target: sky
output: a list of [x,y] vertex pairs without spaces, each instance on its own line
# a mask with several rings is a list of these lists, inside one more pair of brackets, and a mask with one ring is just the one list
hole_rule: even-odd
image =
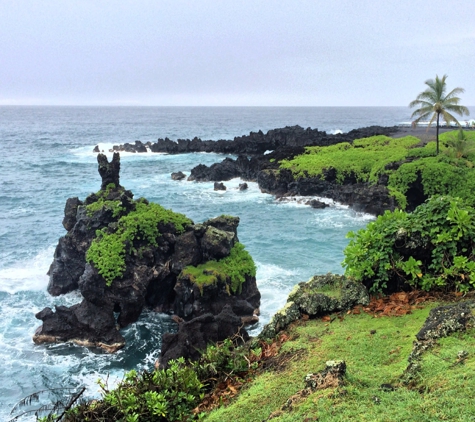
[[462,87],[461,105],[475,106],[475,0],[383,0],[105,0],[0,0],[0,105],[129,105],[152,106],[406,106],[425,88],[425,80],[446,74],[448,88]]

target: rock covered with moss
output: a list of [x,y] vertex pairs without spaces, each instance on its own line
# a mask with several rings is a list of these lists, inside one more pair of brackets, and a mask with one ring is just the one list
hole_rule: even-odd
[[82,303],[71,307],[56,307],[56,311],[46,308],[35,316],[44,322],[34,335],[34,342],[72,341],[113,351],[123,346],[125,342],[119,330],[136,321],[145,307],[161,312],[172,313],[187,321],[206,314],[219,315],[226,305],[237,320],[247,322],[254,320],[260,301],[260,295],[256,283],[254,262],[237,237],[239,218],[228,216],[218,217],[197,225],[185,216],[143,199],[134,200],[132,193],[120,186],[118,173],[120,166],[119,155],[115,154],[110,164],[101,153],[98,157],[100,175],[104,178],[101,190],[82,201],[75,197],[67,201],[63,225],[69,232],[59,240],[49,272],[48,292],[54,296],[78,289],[83,297]]
[[313,317],[350,309],[358,304],[365,305],[369,304],[369,295],[364,285],[344,276],[327,273],[326,275],[319,275],[313,276],[308,282],[302,282],[295,286],[289,295],[285,306],[273,316],[271,320],[264,328],[260,336],[263,338],[272,338],[292,322],[300,318],[303,314]]

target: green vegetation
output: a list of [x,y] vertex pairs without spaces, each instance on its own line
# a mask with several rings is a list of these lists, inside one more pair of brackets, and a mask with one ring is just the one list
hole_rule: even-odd
[[396,139],[381,135],[356,140],[351,144],[346,142],[326,147],[305,147],[305,153],[290,160],[283,160],[279,163],[282,169],[290,169],[296,177],[315,176],[323,177],[325,171],[333,168],[336,172],[336,181],[342,183],[346,177],[355,177],[357,181],[366,182],[377,182],[379,175],[385,172],[384,167],[389,163],[405,159],[408,153],[408,149],[418,144],[420,140],[412,136]]
[[189,416],[192,410],[200,401],[203,397],[204,386],[200,381],[192,365],[186,365],[184,359],[181,358],[175,361],[171,361],[168,369],[158,369],[152,372],[145,372],[138,374],[135,370],[127,373],[124,380],[114,389],[109,389],[105,381],[97,381],[102,391],[102,399],[81,405],[68,412],[64,419],[66,421],[121,421],[126,422],[179,421],[192,420]]
[[106,284],[110,286],[115,279],[122,277],[125,267],[125,254],[135,252],[137,244],[156,246],[158,237],[162,235],[159,230],[159,224],[170,224],[174,226],[177,233],[182,233],[186,227],[193,223],[186,216],[166,209],[156,203],[150,203],[140,198],[135,204],[135,210],[120,218],[114,228],[109,227],[96,231],[97,236],[92,243],[86,254],[86,260],[94,264],[100,275],[106,280]]
[[[102,399],[81,404],[68,412],[63,420],[68,422],[85,421],[122,421],[127,422],[144,421],[188,421],[200,419],[205,415],[193,410],[215,386],[228,378],[257,368],[257,363],[251,364],[249,358],[257,360],[258,356],[248,345],[236,347],[232,340],[228,339],[217,344],[209,346],[197,362],[187,362],[182,358],[169,362],[168,369],[157,369],[140,373],[133,371],[126,374],[124,379],[115,389],[109,389],[106,382],[99,379],[98,383],[102,391]],[[55,417],[51,416],[43,421],[56,421]]]
[[434,289],[457,290],[465,293],[475,287],[475,210],[460,198],[446,197],[434,197],[419,207],[412,213],[401,211],[387,212],[365,228],[348,234],[350,241],[344,252],[345,258],[343,264],[346,268],[346,274],[362,282],[374,292],[399,290],[404,284],[420,289],[429,290]]
[[[93,217],[94,213],[100,210],[105,209],[111,210],[114,218],[119,217],[125,210],[120,199],[111,200],[107,199],[111,193],[117,191],[115,184],[111,183],[112,184],[107,185],[106,190],[100,190],[93,196],[98,199],[91,203],[86,206],[86,212],[89,217]],[[119,188],[123,191],[125,189]]]
[[[436,420],[455,421],[471,421],[475,412],[471,389],[467,387],[475,375],[475,355],[469,351],[475,350],[475,329],[471,328],[437,340],[432,347],[424,351],[418,362],[419,367],[410,383],[405,382],[405,374],[416,333],[420,330],[429,313],[439,303],[427,302],[423,305],[413,306],[412,312],[398,317],[379,317],[359,311],[333,318],[299,320],[273,342],[253,341],[242,346],[236,346],[229,339],[215,345],[210,345],[198,362],[172,361],[168,370],[159,369],[139,374],[132,370],[115,389],[109,389],[105,381],[99,381],[103,398],[82,404],[68,411],[63,420],[67,422],[90,421],[188,421],[199,420],[209,422],[232,420],[236,422],[251,422],[269,420],[280,422],[307,421],[356,421],[373,422],[386,421],[431,422]],[[326,361],[342,359],[346,362],[347,372],[342,385],[320,389],[301,395],[306,375],[324,369]],[[53,417],[43,421],[56,421]]]
[[461,126],[455,117],[450,113],[456,113],[461,116],[465,115],[469,116],[469,110],[464,106],[459,105],[460,99],[457,95],[463,93],[464,89],[458,87],[446,94],[447,87],[446,82],[447,75],[444,75],[440,80],[437,74],[435,80],[431,79],[424,81],[428,88],[419,94],[414,101],[409,104],[409,107],[420,107],[413,112],[412,117],[419,116],[413,121],[416,125],[423,119],[425,119],[432,115],[429,124],[429,128],[436,118],[436,154],[439,155],[439,135],[440,115],[444,119],[448,126],[452,121]]
[[[228,406],[221,406],[202,419],[207,422],[230,420],[237,422],[251,422],[269,420],[279,422],[310,421],[395,421],[431,422],[436,420],[457,421],[470,421],[473,416],[475,409],[468,384],[475,374],[475,357],[472,353],[462,363],[458,357],[459,350],[473,350],[475,343],[474,328],[465,333],[457,333],[447,338],[440,339],[434,349],[426,351],[422,359],[418,378],[413,385],[404,385],[401,381],[415,337],[434,303],[422,309],[416,309],[410,315],[388,318],[376,318],[367,314],[347,315],[330,323],[320,320],[299,321],[286,335],[292,339],[284,343],[276,360],[283,363],[259,375],[242,390],[238,398]],[[318,390],[305,397],[295,400],[292,406],[282,409],[304,386],[304,378],[310,372],[316,372],[323,369],[327,360],[344,359],[348,368],[344,386]]]
[[227,288],[229,293],[239,293],[243,282],[245,282],[246,276],[250,276],[255,277],[256,273],[256,268],[252,258],[241,243],[236,243],[228,256],[218,261],[209,261],[198,266],[187,266],[182,271],[181,276],[188,277],[191,281],[199,286],[201,290],[207,285],[211,285],[220,282],[226,283]]
[[[430,142],[423,147],[414,147],[421,141],[411,136],[395,139],[384,136],[377,136],[355,140],[353,144],[343,143],[327,147],[307,147],[305,153],[290,160],[280,161],[281,169],[290,169],[295,177],[317,176],[323,178],[333,171],[337,182],[342,183],[348,178],[353,178],[360,182],[376,183],[383,174],[389,177],[388,186],[389,192],[396,200],[399,207],[404,210],[407,205],[407,194],[410,186],[420,178],[424,196],[429,197],[435,195],[448,195],[460,197],[475,206],[475,197],[473,193],[475,189],[475,132],[452,131],[440,135],[443,154],[436,155],[436,142]],[[396,166],[388,166],[391,162],[402,163]]]

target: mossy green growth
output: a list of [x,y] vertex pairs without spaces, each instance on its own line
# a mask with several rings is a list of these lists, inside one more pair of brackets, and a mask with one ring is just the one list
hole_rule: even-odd
[[[86,206],[86,210],[87,216],[92,217],[94,213],[100,210],[105,208],[111,210],[113,217],[117,217],[126,210],[122,205],[120,199],[114,200],[109,200],[107,199],[109,195],[112,191],[116,190],[116,187],[114,183],[108,184],[105,190],[100,190],[94,194],[97,198],[97,200]],[[123,191],[125,189],[119,188]]]
[[241,243],[236,243],[228,256],[217,261],[212,260],[197,266],[188,266],[183,269],[181,275],[187,277],[202,290],[204,286],[216,284],[220,281],[226,283],[229,293],[240,293],[242,285],[245,281],[247,276],[255,277],[256,273],[256,267],[252,258]]
[[[158,204],[151,203],[139,198],[135,203],[135,210],[120,218],[115,229],[107,227],[97,231],[96,236],[86,254],[86,260],[94,264],[100,275],[106,280],[106,284],[110,286],[115,279],[122,277],[125,267],[125,255],[134,251],[134,242],[145,243],[152,246],[156,246],[158,237],[162,235],[159,231],[159,224],[173,224],[177,233],[181,233],[193,222],[184,215],[166,209]],[[126,244],[129,249],[126,251]]]
[[281,160],[280,169],[290,169],[296,177],[317,176],[323,177],[325,170],[333,169],[336,171],[336,178],[339,183],[343,182],[346,177],[351,176],[362,182],[377,182],[379,175],[385,172],[384,167],[391,162],[399,161],[405,159],[409,150],[421,141],[417,138],[410,136],[396,139],[381,135],[356,140],[351,144],[346,142],[326,147],[306,147],[304,154],[297,156],[290,160]]
[[[402,195],[404,199],[410,185],[420,177],[424,193],[428,197],[435,195],[449,195],[459,197],[463,199],[473,206],[475,203],[475,197],[473,193],[475,190],[475,171],[474,162],[461,156],[456,156],[457,152],[452,151],[450,148],[441,147],[442,153],[437,156],[433,156],[435,153],[435,143],[429,143],[423,148],[417,148],[412,151],[412,155],[417,152],[420,159],[402,164],[400,167],[389,175],[389,180],[388,187],[394,196]],[[401,209],[405,208],[404,200],[398,200]],[[469,158],[475,159],[470,153]]]

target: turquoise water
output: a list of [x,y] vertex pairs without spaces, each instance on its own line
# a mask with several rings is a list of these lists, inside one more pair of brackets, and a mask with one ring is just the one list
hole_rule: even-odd
[[[70,344],[35,346],[30,338],[40,323],[33,315],[48,305],[77,303],[81,300],[78,292],[54,299],[46,293],[48,270],[58,238],[66,233],[61,224],[66,199],[73,196],[83,199],[100,188],[96,157],[91,151],[96,144],[106,151],[113,145],[137,140],[154,142],[158,137],[181,138],[230,139],[250,132],[297,124],[331,132],[338,130],[345,131],[374,124],[393,125],[409,119],[410,111],[403,107],[367,108],[260,108],[60,107],[0,107],[0,139],[2,151],[0,162],[0,420],[7,420],[10,408],[24,396],[45,388],[86,385],[90,396],[97,395],[96,379],[108,376],[111,384],[122,377],[124,371],[134,368],[150,368],[159,355],[161,333],[171,326],[167,316],[146,312],[138,322],[124,330],[128,346],[112,356]],[[211,164],[224,159],[222,155],[201,153],[181,155],[143,154],[121,154],[121,184],[134,192],[136,198],[143,196],[164,206],[185,214],[197,223],[224,213],[240,216],[239,237],[258,264],[257,281],[262,295],[260,324],[252,331],[256,334],[275,311],[281,307],[293,285],[314,275],[329,272],[341,273],[342,252],[347,243],[346,232],[364,227],[371,218],[337,204],[323,210],[315,210],[299,202],[299,198],[289,202],[278,202],[270,195],[261,193],[253,182],[247,191],[238,191],[238,178],[225,183],[229,190],[214,192],[212,183],[178,182],[171,180],[170,173],[180,170],[189,175],[191,168],[200,163]]]

